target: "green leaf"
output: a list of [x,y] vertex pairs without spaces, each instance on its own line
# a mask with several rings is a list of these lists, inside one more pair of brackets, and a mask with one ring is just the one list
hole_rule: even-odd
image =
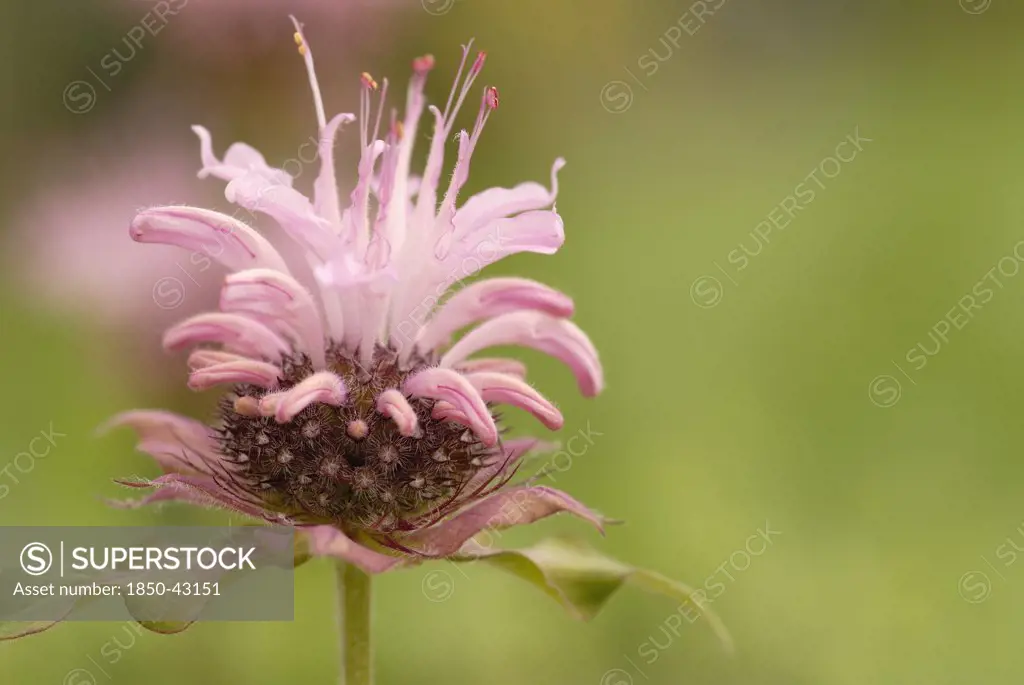
[[722,621],[708,608],[695,599],[696,591],[686,585],[668,578],[658,573],[633,567],[606,556],[582,541],[568,538],[557,537],[545,540],[531,547],[513,550],[493,550],[479,546],[467,545],[460,556],[452,559],[462,563],[480,562],[497,567],[522,579],[537,587],[561,604],[573,618],[588,621],[597,615],[611,597],[627,583],[678,601],[690,609],[695,617],[702,617],[707,621],[727,651],[733,651],[733,642]]
[[40,633],[57,624],[59,621],[44,621],[22,622],[0,621],[0,641],[11,640],[18,638]]

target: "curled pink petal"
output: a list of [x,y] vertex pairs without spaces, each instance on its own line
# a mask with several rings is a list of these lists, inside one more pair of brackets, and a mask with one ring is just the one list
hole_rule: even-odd
[[439,421],[446,421],[456,423],[471,429],[472,426],[471,421],[467,415],[451,404],[442,400],[437,400],[434,405],[431,412],[431,417]]
[[472,275],[481,269],[510,255],[525,252],[553,254],[559,250],[564,242],[564,226],[561,218],[554,210],[536,210],[522,213],[514,217],[495,221],[457,238],[445,259],[445,263],[457,272],[456,280]]
[[558,192],[557,174],[565,165],[564,158],[557,158],[554,163],[551,172],[551,190],[538,183],[534,182],[521,183],[513,188],[490,188],[470,197],[458,211],[454,218],[456,228],[461,232],[471,231],[488,222],[525,211],[536,210],[551,206],[555,202]]
[[223,160],[218,160],[212,150],[212,137],[205,127],[196,125],[191,128],[200,140],[200,152],[203,166],[198,175],[200,179],[211,175],[227,181],[248,173],[257,173],[279,184],[290,186],[294,180],[286,171],[270,167],[261,153],[248,144],[237,142],[229,146],[225,153]]
[[411,437],[418,433],[418,419],[415,412],[404,395],[398,389],[387,389],[379,395],[376,402],[377,411],[391,418],[395,423],[401,435]]
[[217,350],[201,348],[190,353],[187,361],[187,365],[191,371],[194,371],[218,364],[248,360],[251,358],[246,356]]
[[269,393],[258,400],[257,409],[258,415],[266,417],[272,417],[276,415],[277,409],[284,397],[285,391]]
[[529,412],[539,419],[548,429],[557,430],[563,426],[564,420],[560,411],[531,386],[524,381],[509,375],[492,372],[479,372],[465,376],[479,392],[485,401],[506,404],[519,407]]
[[310,292],[289,275],[268,269],[251,269],[228,275],[221,293],[220,304],[222,311],[244,314],[293,341],[297,349],[310,355],[316,369],[325,366],[324,351],[324,331],[317,307]]
[[454,554],[470,539],[485,531],[504,529],[513,526],[529,524],[546,517],[563,512],[570,513],[590,523],[603,533],[605,519],[565,493],[546,486],[523,486],[497,492],[466,508],[449,519],[434,526],[413,533],[402,540],[404,544],[426,556],[435,557],[445,557]]
[[425,350],[432,350],[447,344],[453,334],[462,328],[486,318],[521,310],[536,310],[558,317],[568,317],[572,315],[574,307],[572,299],[562,293],[536,281],[522,278],[495,278],[475,282],[459,291],[443,304],[422,330],[417,341],[418,348]]
[[459,372],[445,368],[427,368],[407,378],[403,386],[403,391],[411,395],[446,401],[465,415],[471,428],[484,445],[492,446],[498,443],[498,432],[490,412],[477,390]]
[[204,342],[221,343],[227,351],[253,357],[275,360],[289,353],[290,347],[287,342],[263,324],[240,314],[217,313],[204,313],[189,318],[177,324],[165,332],[163,340],[164,347],[172,352]]
[[188,382],[189,387],[194,390],[204,390],[220,384],[248,384],[270,389],[276,387],[282,372],[278,366],[265,362],[248,359],[212,365],[192,372]]
[[572,322],[537,312],[526,311],[507,314],[491,319],[467,334],[443,356],[440,363],[442,367],[450,367],[462,363],[467,358],[478,351],[499,345],[520,345],[538,350],[557,358],[570,367],[574,374],[583,395],[589,397],[597,395],[603,387],[603,371],[594,346],[583,332]]
[[278,422],[283,423],[290,421],[305,408],[314,403],[322,403],[341,407],[347,396],[346,387],[341,377],[331,372],[321,371],[311,375],[290,389],[269,394],[263,397],[260,403],[260,412],[265,416],[273,415]]
[[527,372],[526,366],[519,360],[508,358],[480,358],[464,360],[454,367],[465,374],[470,374],[478,372],[492,372],[501,373],[525,379]]
[[99,429],[101,433],[120,427],[128,427],[135,431],[139,439],[136,449],[152,456],[165,472],[188,473],[205,473],[222,461],[213,431],[205,424],[170,412],[159,410],[134,410],[115,415]]
[[129,230],[131,236],[136,242],[167,244],[204,254],[233,270],[261,267],[288,273],[286,264],[275,248],[265,239],[244,223],[227,215],[209,210],[184,206],[165,206],[143,210],[134,217]]
[[301,529],[303,534],[307,536],[310,552],[315,556],[331,556],[352,564],[369,574],[378,574],[391,570],[403,562],[402,558],[381,553],[357,543],[333,526],[321,525]]

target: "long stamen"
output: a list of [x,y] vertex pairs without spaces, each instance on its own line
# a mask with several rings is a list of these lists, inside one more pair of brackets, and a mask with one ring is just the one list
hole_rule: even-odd
[[462,87],[460,94],[450,114],[450,120],[447,115],[445,118],[446,123],[445,134],[445,138],[449,135],[453,127],[455,119],[476,78],[482,70],[486,57],[486,52],[480,51],[477,56]]
[[481,104],[471,137],[471,150],[478,140],[487,121],[492,111],[498,108],[499,104],[499,98],[497,89],[491,85],[485,89]]
[[319,130],[322,130],[326,125],[326,116],[323,101],[314,66],[313,56],[302,31],[302,26],[294,16],[288,15],[293,23],[296,30],[294,36],[295,41],[298,47],[298,52],[304,59],[314,99],[315,106]]
[[491,112],[498,108],[499,103],[498,90],[494,87],[487,87],[482,97],[479,111],[472,132],[467,139],[465,131],[460,132],[459,153],[451,180],[440,211],[439,218],[441,225],[445,227],[448,234],[454,230],[451,220],[454,215],[457,196],[459,191],[468,179],[470,160]]
[[[369,121],[371,109],[370,92],[378,90],[378,84],[369,73],[363,72],[360,79],[362,86],[360,97],[360,130],[361,146],[364,151],[372,140],[369,135]],[[376,139],[376,130],[373,138]]]
[[376,140],[378,138],[382,116],[384,109],[388,87],[388,81],[385,77],[381,90],[380,101],[378,107],[378,111],[374,126],[372,140]]
[[[447,120],[451,106],[467,60],[469,52],[473,43],[473,38],[468,43],[462,46],[463,53],[457,73],[455,78],[444,110],[443,119]],[[431,64],[432,67],[432,59]]]

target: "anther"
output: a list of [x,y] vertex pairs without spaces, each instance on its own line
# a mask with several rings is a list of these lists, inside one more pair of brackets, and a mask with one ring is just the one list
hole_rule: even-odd
[[471,68],[470,72],[473,77],[480,73],[484,65],[487,55],[486,51],[480,51],[477,56]]
[[433,55],[428,54],[416,58],[413,60],[412,65],[414,72],[418,74],[424,74],[432,69],[435,63]]

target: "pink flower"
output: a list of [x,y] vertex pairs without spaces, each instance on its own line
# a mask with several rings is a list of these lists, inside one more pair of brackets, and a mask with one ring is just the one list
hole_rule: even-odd
[[[586,397],[602,391],[603,375],[596,348],[571,321],[572,299],[542,284],[517,277],[476,281],[444,299],[450,288],[498,259],[521,252],[555,253],[564,240],[561,218],[553,208],[562,160],[555,161],[550,189],[535,183],[490,189],[458,202],[486,121],[499,104],[495,88],[484,88],[473,129],[457,133],[458,153],[447,188],[441,193],[444,145],[485,61],[482,52],[468,65],[468,44],[445,110],[426,105],[423,89],[434,58],[415,59],[403,116],[384,116],[388,82],[361,75],[359,180],[343,207],[336,190],[333,148],[338,129],[357,118],[348,113],[326,118],[311,53],[297,21],[295,38],[306,63],[318,117],[320,167],[311,200],[294,188],[290,174],[269,166],[255,148],[236,142],[218,159],[206,128],[193,127],[201,142],[202,175],[226,180],[225,197],[249,212],[269,215],[304,252],[317,281],[312,289],[301,284],[274,246],[242,221],[214,211],[187,206],[160,206],[139,212],[129,230],[137,242],[166,244],[209,255],[228,268],[217,311],[188,317],[165,332],[164,347],[172,351],[191,349],[189,386],[197,391],[227,385],[216,427],[162,411],[137,410],[115,417],[110,424],[132,426],[140,436],[139,449],[153,456],[165,473],[156,479],[121,484],[155,490],[131,505],[173,500],[222,507],[257,519],[304,528],[312,554],[338,556],[371,573],[455,553],[480,530],[528,523],[559,512],[570,512],[601,528],[604,520],[562,491],[526,484],[504,488],[537,440],[504,440],[494,407],[501,404],[524,408],[550,430],[562,427],[560,410],[524,380],[525,367],[511,359],[472,358],[493,346],[522,345],[551,354],[569,366]],[[411,158],[424,108],[433,124],[433,137],[422,178],[411,175]],[[453,335],[473,327],[452,346]]]

